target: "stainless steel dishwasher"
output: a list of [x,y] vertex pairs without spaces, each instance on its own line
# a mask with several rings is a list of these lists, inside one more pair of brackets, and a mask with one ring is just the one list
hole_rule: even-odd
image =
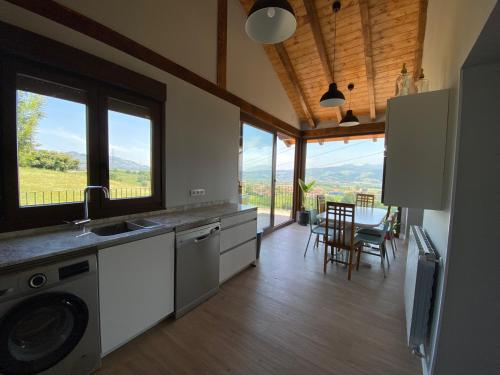
[[176,233],[176,271],[175,304],[175,317],[178,318],[206,300],[217,292],[219,287],[220,231],[220,223],[215,223],[191,229],[182,231]]

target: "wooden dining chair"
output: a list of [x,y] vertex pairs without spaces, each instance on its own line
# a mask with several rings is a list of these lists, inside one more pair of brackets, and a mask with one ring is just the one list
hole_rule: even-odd
[[[326,207],[326,227],[329,228],[329,235],[324,237],[325,246],[323,271],[326,273],[326,267],[328,262],[334,262],[343,264],[348,266],[348,280],[351,280],[354,253],[361,250],[360,247],[361,244],[356,237],[355,228],[355,205],[351,204],[334,202],[327,202]],[[348,260],[340,259],[338,253],[340,249],[349,252]],[[329,255],[328,246],[331,250]]]
[[[395,238],[394,233],[397,217],[396,213],[391,213],[391,206],[388,206],[386,215],[383,222],[379,226],[371,228],[361,228],[356,232],[360,235],[364,234],[376,236],[383,236],[385,240],[388,240],[390,244],[392,249],[393,256],[395,259],[395,250],[397,250],[397,247]],[[376,243],[375,246],[379,246]]]
[[374,206],[375,196],[371,194],[356,193],[356,206],[363,207],[368,207],[373,208]]
[[356,236],[357,240],[360,241],[360,249],[357,254],[358,255],[356,269],[359,269],[361,254],[371,255],[380,257],[381,261],[381,265],[383,272],[384,278],[386,277],[385,264],[385,259],[387,262],[387,266],[390,267],[389,259],[387,254],[387,250],[385,244],[386,238],[386,234],[390,225],[389,220],[386,220],[383,225],[383,229],[379,233],[375,232],[369,233],[371,232],[358,232]]
[[320,194],[316,196],[316,207],[318,214],[320,214],[326,211],[326,199],[325,195],[321,194]]

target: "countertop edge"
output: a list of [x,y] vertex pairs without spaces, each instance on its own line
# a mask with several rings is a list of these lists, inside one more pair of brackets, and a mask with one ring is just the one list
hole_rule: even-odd
[[[195,227],[204,222],[209,221],[217,221],[223,218],[229,217],[257,210],[257,207],[238,207],[235,211],[217,215],[201,217],[186,223],[182,223],[174,225],[162,224],[160,227],[147,230],[142,230],[138,233],[132,233],[125,236],[103,240],[94,244],[83,244],[79,246],[66,249],[56,250],[52,253],[32,256],[17,261],[0,263],[0,274],[10,273],[17,270],[36,267],[36,266],[55,262],[59,260],[69,259],[80,256],[99,252],[108,248],[149,238],[169,233],[175,232],[178,228]],[[26,236],[31,239],[37,237],[37,234]],[[185,211],[191,213],[198,210],[195,209]],[[199,208],[205,210],[211,206]],[[212,206],[216,209],[222,206]],[[156,214],[152,211],[152,215]]]

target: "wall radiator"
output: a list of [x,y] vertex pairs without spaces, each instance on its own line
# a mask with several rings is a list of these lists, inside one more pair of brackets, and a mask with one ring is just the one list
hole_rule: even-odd
[[425,343],[429,331],[430,313],[435,277],[436,267],[439,262],[439,257],[428,238],[424,230],[418,226],[411,226],[409,240],[405,280],[404,293],[408,344],[414,354],[421,357],[425,356]]

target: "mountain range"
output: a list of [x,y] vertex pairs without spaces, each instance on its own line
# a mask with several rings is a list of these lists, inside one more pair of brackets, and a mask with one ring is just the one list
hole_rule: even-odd
[[[346,164],[345,165],[319,168],[311,168],[307,169],[307,181],[316,180],[317,184],[321,185],[326,184],[342,184],[349,183],[354,181],[369,184],[380,185],[382,181],[383,169],[383,165],[367,164],[362,165]],[[271,170],[255,170],[242,173],[243,180],[250,182],[268,182],[271,178]],[[276,179],[278,183],[291,181],[293,177],[293,170],[276,170]]]
[[[142,165],[133,161],[125,159],[115,156],[111,156],[110,161],[110,169],[116,169],[136,172],[151,171],[149,166]],[[87,160],[86,155],[78,152],[71,151],[66,153],[70,155],[70,156],[78,160],[80,164],[79,165],[79,170],[85,170],[87,166]]]

